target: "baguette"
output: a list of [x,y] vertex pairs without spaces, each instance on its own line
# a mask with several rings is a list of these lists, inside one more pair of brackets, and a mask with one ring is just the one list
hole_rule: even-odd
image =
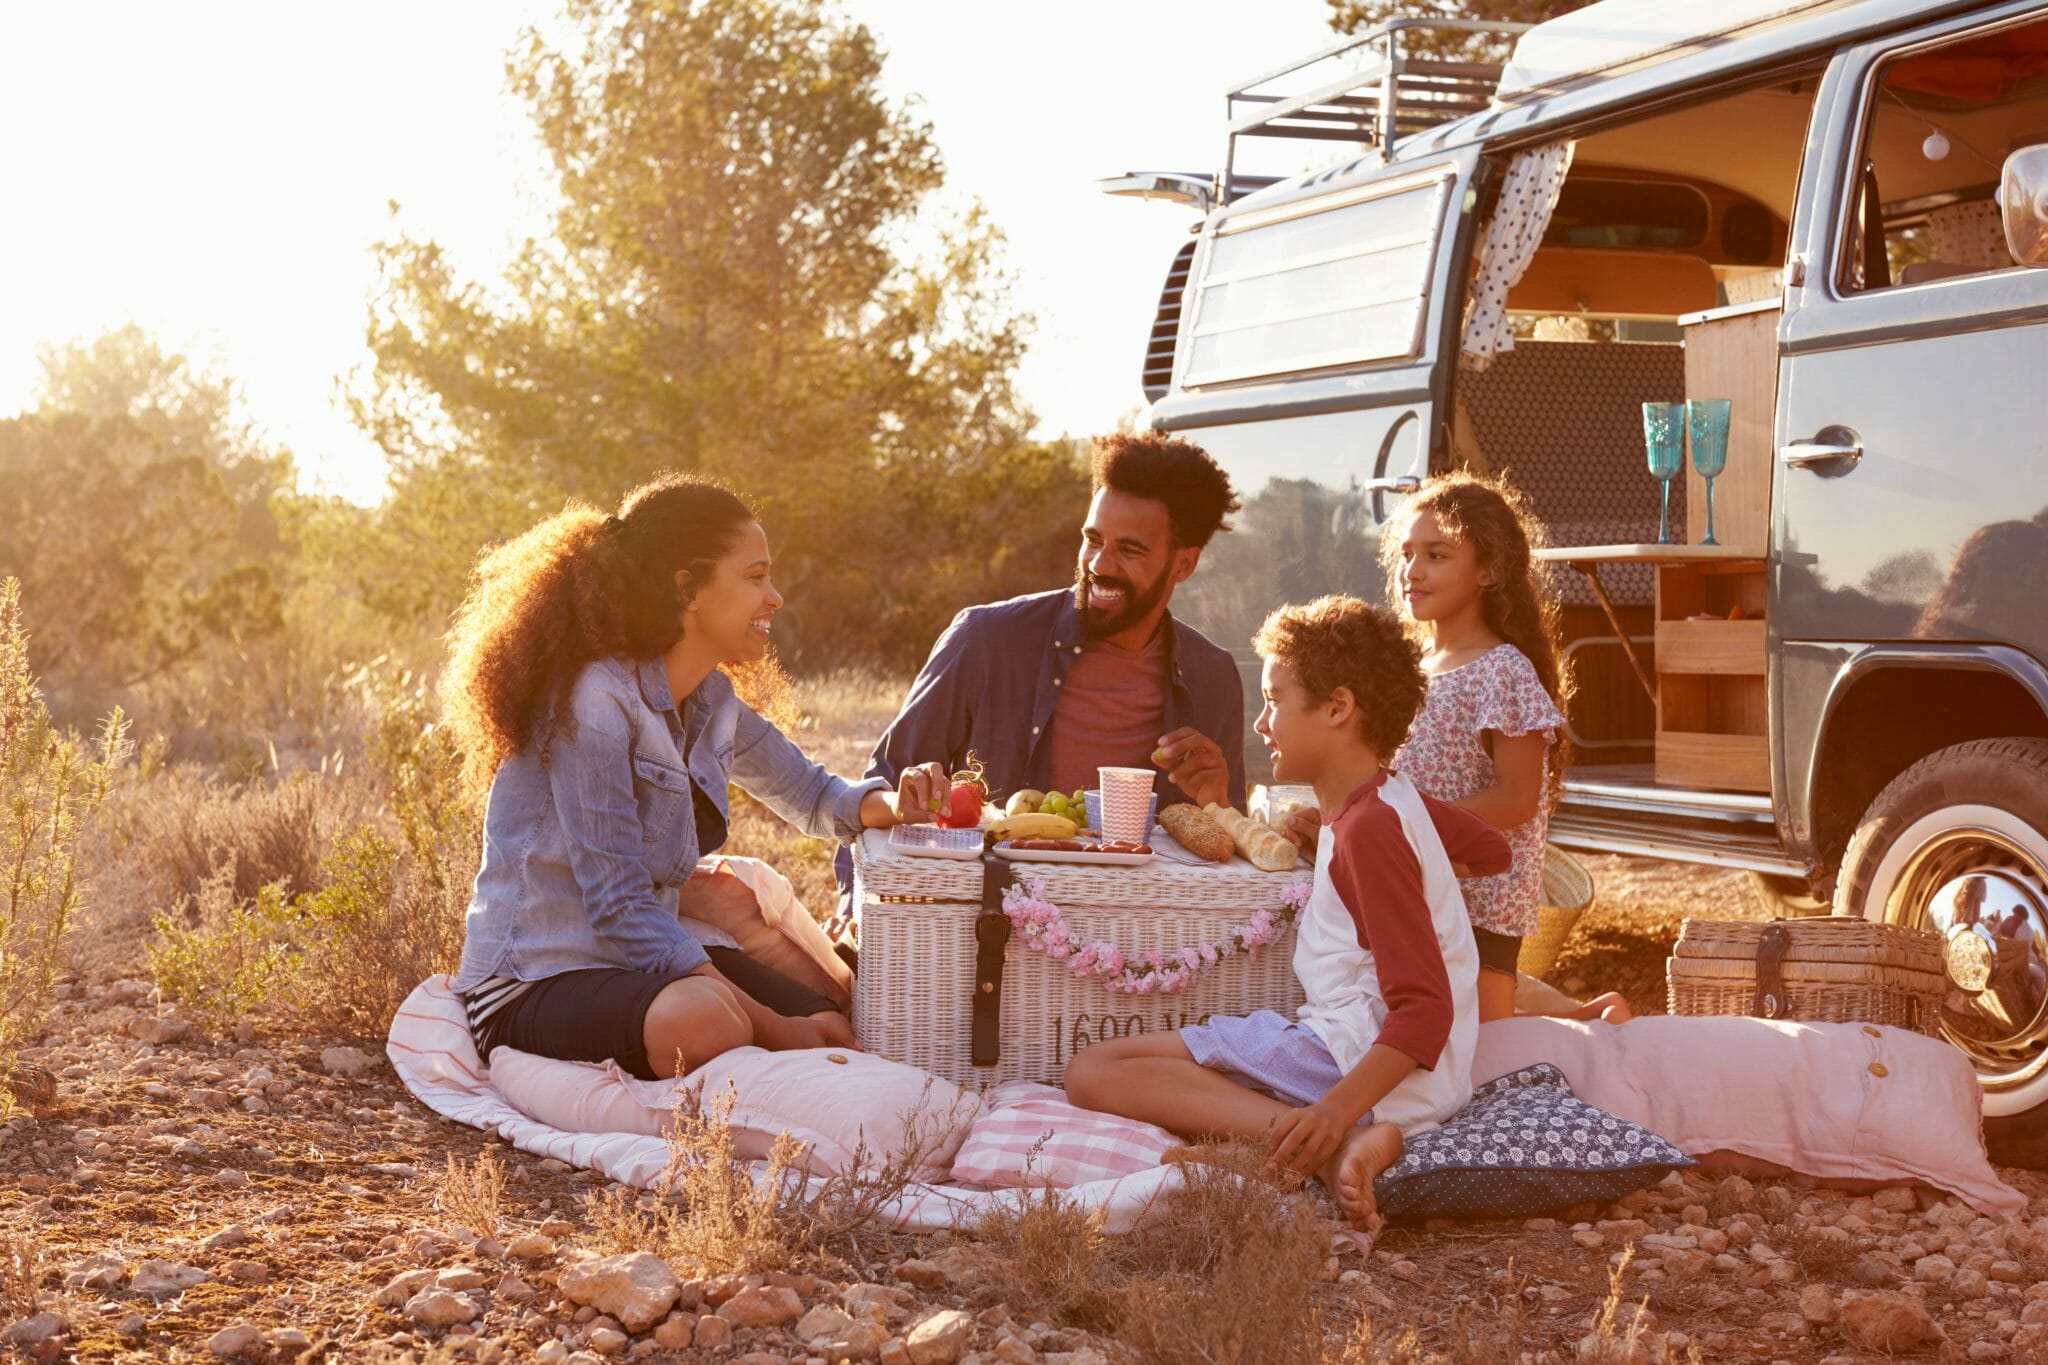
[[1225,862],[1231,858],[1235,845],[1227,831],[1205,811],[1189,803],[1178,803],[1162,808],[1157,819],[1169,835],[1190,852],[1210,862]]
[[1207,814],[1228,833],[1239,851],[1260,870],[1274,872],[1291,870],[1298,860],[1299,851],[1295,844],[1279,833],[1232,808],[1212,803],[1205,808]]

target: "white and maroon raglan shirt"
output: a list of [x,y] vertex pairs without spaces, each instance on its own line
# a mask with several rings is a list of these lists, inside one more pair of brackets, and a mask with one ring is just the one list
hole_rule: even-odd
[[1419,1066],[1375,1107],[1374,1115],[1410,1134],[1436,1126],[1468,1102],[1478,1023],[1476,945],[1452,862],[1463,864],[1476,877],[1507,871],[1512,851],[1499,833],[1472,812],[1421,795],[1404,775],[1383,771],[1379,779],[1356,789],[1334,813],[1325,813],[1310,898],[1299,920],[1293,966],[1307,996],[1297,1018],[1318,1036],[1347,1075],[1380,1042],[1410,1055]]

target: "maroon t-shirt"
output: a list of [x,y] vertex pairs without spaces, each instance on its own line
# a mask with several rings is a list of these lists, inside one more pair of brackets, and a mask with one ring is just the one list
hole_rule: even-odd
[[1164,631],[1160,631],[1142,648],[1132,651],[1103,640],[1089,641],[1069,667],[1053,710],[1048,752],[1049,790],[1070,791],[1097,787],[1097,769],[1104,766],[1153,768],[1151,757],[1163,732],[1166,692]]

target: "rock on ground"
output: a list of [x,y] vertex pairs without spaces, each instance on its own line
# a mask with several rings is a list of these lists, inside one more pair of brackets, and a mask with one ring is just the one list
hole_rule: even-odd
[[680,1296],[681,1284],[666,1262],[648,1252],[639,1252],[584,1260],[561,1270],[557,1284],[563,1296],[576,1303],[590,1306],[614,1317],[631,1333],[643,1333],[668,1314]]

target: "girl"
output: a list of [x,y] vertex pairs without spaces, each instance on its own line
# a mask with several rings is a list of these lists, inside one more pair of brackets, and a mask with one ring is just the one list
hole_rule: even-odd
[[878,781],[852,785],[826,772],[738,697],[723,665],[767,670],[771,619],[784,601],[771,582],[767,538],[745,503],[729,491],[691,478],[666,476],[632,492],[615,516],[574,505],[483,557],[452,634],[452,660],[443,684],[444,713],[464,754],[470,791],[488,788],[482,865],[474,887],[456,990],[464,996],[480,1056],[501,1044],[552,1058],[616,1062],[641,1079],[667,1078],[733,1047],[855,1046],[849,1021],[820,996],[729,949],[705,949],[679,921],[679,896],[701,857],[726,840],[729,780],[811,835],[851,839],[860,829],[922,819],[944,776],[929,766],[908,769],[894,792]]
[[[1462,472],[1431,478],[1388,527],[1380,546],[1391,594],[1423,649],[1428,696],[1396,764],[1421,792],[1478,813],[1506,836],[1514,854],[1508,873],[1463,880],[1462,889],[1480,954],[1479,1009],[1482,1022],[1515,1013],[1516,963],[1522,938],[1536,927],[1549,810],[1560,790],[1565,761],[1563,708],[1572,688],[1558,645],[1558,608],[1537,579],[1530,549],[1536,524],[1519,495],[1506,485]],[[1571,1018],[1625,1020],[1630,1016],[1622,997],[1609,992],[1572,1013]]]

